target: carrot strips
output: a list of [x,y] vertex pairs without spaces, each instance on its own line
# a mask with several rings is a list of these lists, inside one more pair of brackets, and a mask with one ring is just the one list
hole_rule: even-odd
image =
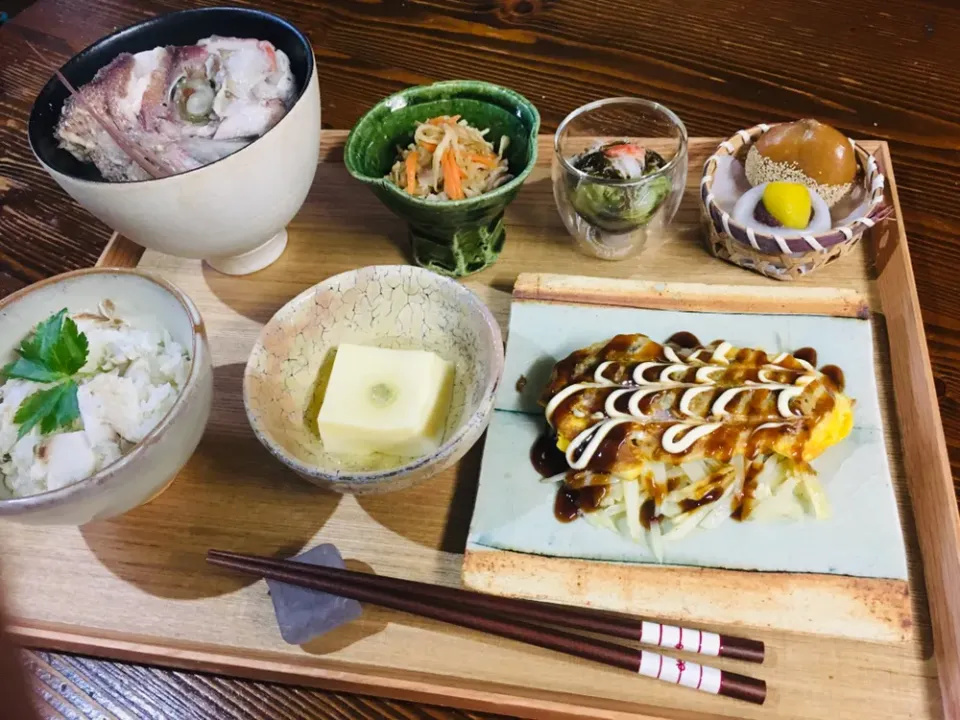
[[497,159],[494,155],[480,154],[470,154],[469,159],[480,164],[492,169],[497,167],[498,163]]
[[459,115],[455,115],[450,117],[443,116],[439,116],[431,119],[426,122],[431,125],[440,126],[449,123],[455,124],[460,120],[461,116]]
[[[486,137],[489,130],[480,130],[470,125],[459,115],[438,115],[417,123],[412,144],[398,149],[399,155],[391,167],[388,177],[396,187],[413,196],[431,200],[441,197],[453,201],[471,198],[500,185],[511,178],[505,160]],[[506,143],[501,141],[501,149]]]
[[465,197],[462,187],[460,174],[460,170],[457,165],[454,150],[451,148],[446,150],[441,161],[443,172],[444,184],[444,188],[448,197],[452,200],[459,200]]
[[419,156],[415,150],[409,153],[405,160],[406,182],[406,191],[411,194],[415,193],[417,186],[416,179]]

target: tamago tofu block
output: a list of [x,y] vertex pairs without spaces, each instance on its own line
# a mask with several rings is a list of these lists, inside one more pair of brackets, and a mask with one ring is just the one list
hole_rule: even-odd
[[326,450],[333,453],[356,454],[382,453],[391,455],[415,457],[434,451],[441,443],[451,398],[454,372],[453,365],[431,352],[416,350],[402,350],[342,344],[338,348],[318,419],[318,428]]

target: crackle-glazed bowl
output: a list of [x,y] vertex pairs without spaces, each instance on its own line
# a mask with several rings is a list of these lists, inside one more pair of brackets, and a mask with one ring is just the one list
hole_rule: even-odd
[[95,309],[106,299],[113,301],[121,318],[141,319],[164,327],[176,342],[189,351],[191,360],[186,381],[172,407],[155,428],[125,455],[87,478],[60,488],[24,497],[5,497],[4,488],[0,487],[0,521],[11,520],[34,525],[80,525],[117,516],[155,498],[171,483],[197,447],[210,414],[213,389],[213,371],[205,330],[199,311],[187,295],[160,277],[133,270],[94,268],[71,272],[39,282],[0,300],[0,366],[14,359],[15,349],[37,324],[64,307],[73,312]]
[[[503,366],[503,344],[497,321],[476,295],[455,281],[421,268],[410,266],[372,266],[334,276],[300,294],[281,309],[263,329],[247,363],[243,384],[244,403],[250,424],[259,439],[275,457],[310,482],[341,493],[369,493],[403,489],[451,467],[475,444],[488,425]],[[335,350],[340,343],[433,351],[455,365],[454,392],[443,441],[437,452],[409,460],[377,455],[366,457],[341,456],[325,452],[316,427],[316,416],[322,400],[323,378],[328,376]]]

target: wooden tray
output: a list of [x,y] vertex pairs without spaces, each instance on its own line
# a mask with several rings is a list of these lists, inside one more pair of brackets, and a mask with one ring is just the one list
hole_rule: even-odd
[[[199,263],[146,252],[119,238],[105,252],[100,264],[136,265],[162,274],[192,295],[205,316],[216,368],[214,409],[206,436],[176,482],[155,501],[116,520],[78,528],[49,529],[0,524],[0,537],[17,635],[28,645],[534,717],[661,718],[941,717],[941,699],[912,514],[905,511],[915,622],[905,643],[874,644],[771,631],[754,633],[768,644],[768,660],[759,669],[726,662],[718,664],[767,679],[771,692],[764,708],[679,689],[552,653],[396,613],[366,607],[363,619],[298,648],[281,642],[264,584],[213,570],[203,562],[207,547],[285,555],[322,541],[336,542],[352,567],[458,586],[481,449],[476,447],[457,468],[407,492],[359,498],[325,494],[294,476],[271,458],[251,434],[242,406],[241,379],[246,358],[261,326],[292,296],[332,274],[367,264],[407,262],[404,227],[346,173],[341,161],[345,132],[324,131],[321,163],[312,193],[290,229],[290,246],[277,264],[248,278],[225,277]],[[928,579],[938,617],[938,650],[946,694],[957,692],[957,618],[946,600],[960,597],[956,509],[900,212],[848,257],[801,282],[799,286],[855,290],[884,313],[892,347],[893,378],[915,511],[922,521]],[[774,294],[784,286],[711,258],[700,244],[696,192],[700,166],[719,140],[691,140],[689,188],[669,242],[652,254],[614,264],[578,255],[556,215],[549,178],[553,138],[543,136],[539,164],[508,213],[508,243],[496,266],[466,281],[505,324],[513,284],[519,272],[540,271],[644,280],[722,283]],[[890,200],[897,203],[886,144],[866,143],[887,170]],[[953,712],[960,704],[951,694],[944,704]]]

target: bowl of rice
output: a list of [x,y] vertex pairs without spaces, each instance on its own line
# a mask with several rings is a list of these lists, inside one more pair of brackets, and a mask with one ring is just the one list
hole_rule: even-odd
[[0,518],[40,525],[79,525],[120,515],[159,495],[172,481],[198,445],[211,409],[213,377],[209,350],[200,312],[185,294],[159,277],[132,270],[96,268],[67,273],[35,284],[0,301]]

